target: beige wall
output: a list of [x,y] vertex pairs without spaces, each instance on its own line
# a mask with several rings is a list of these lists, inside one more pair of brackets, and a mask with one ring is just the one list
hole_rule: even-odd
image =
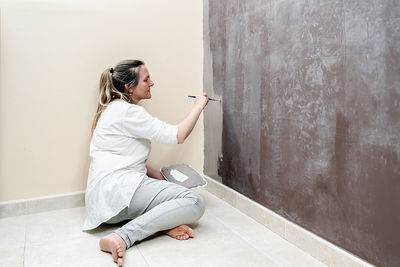
[[[202,62],[203,58],[202,25],[202,1],[191,0],[101,1],[58,1],[54,3],[43,1],[10,1],[2,2],[1,15],[0,126],[0,202],[85,190],[90,159],[88,155],[91,124],[95,109],[98,81],[102,71],[123,59],[137,58],[145,61],[155,82],[152,99],[143,103],[150,113],[170,123],[178,123],[191,108],[193,100],[187,98],[187,94],[198,94],[202,92]],[[158,168],[164,165],[185,162],[202,172],[203,162],[203,122],[201,118],[190,138],[182,145],[171,147],[153,144],[149,163]]]

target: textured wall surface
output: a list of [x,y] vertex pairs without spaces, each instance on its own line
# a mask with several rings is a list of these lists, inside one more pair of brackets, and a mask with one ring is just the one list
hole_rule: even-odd
[[204,172],[294,222],[372,263],[382,266],[400,266],[400,0],[353,0],[345,1],[323,0],[210,1],[204,0],[205,75],[204,84],[210,94],[222,96],[222,107],[213,107],[205,111],[205,168]]

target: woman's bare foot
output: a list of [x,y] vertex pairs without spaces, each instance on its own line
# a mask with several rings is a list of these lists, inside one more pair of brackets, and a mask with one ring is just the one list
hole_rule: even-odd
[[191,228],[186,225],[181,225],[177,227],[170,230],[163,231],[172,238],[175,238],[179,240],[186,240],[190,238],[188,237],[194,237],[194,232]]
[[115,233],[111,233],[100,240],[100,247],[102,251],[104,251],[112,253],[113,260],[119,265],[117,266],[123,266],[123,257],[126,250],[126,246],[125,242],[119,235]]

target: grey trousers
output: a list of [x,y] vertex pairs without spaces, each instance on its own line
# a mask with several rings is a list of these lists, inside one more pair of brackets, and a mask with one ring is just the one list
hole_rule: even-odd
[[183,224],[189,224],[198,221],[204,213],[205,207],[203,199],[196,193],[182,186],[163,180],[158,180],[146,177],[139,186],[132,199],[129,206],[123,210],[117,215],[106,222],[112,224],[127,220],[131,220],[120,228],[115,231],[125,242],[128,248],[132,246],[135,242],[143,239],[159,231],[166,230],[176,227]]

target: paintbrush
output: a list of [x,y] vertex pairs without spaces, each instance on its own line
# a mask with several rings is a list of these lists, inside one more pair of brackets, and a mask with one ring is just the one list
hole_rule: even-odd
[[[217,101],[221,102],[221,100],[219,99],[207,98],[211,101]],[[189,95],[188,97],[192,98],[196,98],[196,96]]]

